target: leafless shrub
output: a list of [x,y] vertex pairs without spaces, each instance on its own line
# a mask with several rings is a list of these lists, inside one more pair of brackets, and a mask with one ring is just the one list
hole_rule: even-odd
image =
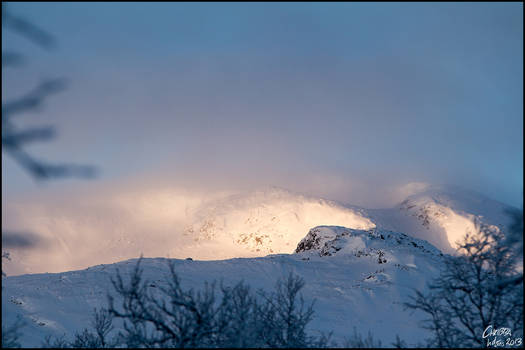
[[522,257],[513,245],[508,244],[508,237],[496,228],[481,225],[478,234],[465,236],[459,248],[460,255],[446,257],[444,268],[439,277],[430,284],[428,293],[417,291],[405,305],[408,309],[419,310],[429,316],[423,326],[434,334],[428,341],[429,346],[446,347],[484,347],[487,340],[483,338],[484,331],[489,325],[496,329],[503,327],[511,328],[516,337],[522,336],[523,324],[523,275],[519,268],[523,263]]

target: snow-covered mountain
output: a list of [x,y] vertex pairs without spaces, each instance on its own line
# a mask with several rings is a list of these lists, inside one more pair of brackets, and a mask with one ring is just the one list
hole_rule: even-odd
[[[278,277],[286,276],[291,270],[305,279],[306,283],[303,293],[306,300],[316,299],[316,316],[310,325],[310,331],[334,331],[334,339],[341,341],[353,332],[353,326],[363,333],[370,331],[385,344],[393,342],[397,333],[411,344],[423,340],[426,335],[423,331],[414,332],[422,315],[403,312],[401,304],[413,288],[424,288],[425,282],[437,273],[442,254],[427,242],[412,238],[402,233],[376,229],[356,230],[338,226],[320,226],[312,229],[297,246],[295,254],[282,254],[256,258],[241,258],[217,261],[199,261],[175,260],[176,270],[184,286],[198,288],[203,286],[203,282],[220,279],[229,284],[243,280],[256,288],[271,289]],[[49,334],[60,335],[64,333],[70,334],[88,325],[92,308],[105,305],[107,292],[112,290],[110,278],[117,268],[125,275],[129,274],[137,260],[129,260],[115,264],[97,266],[83,270],[52,274],[23,275],[4,278],[2,297],[2,319],[5,324],[11,324],[19,314],[25,321],[23,346],[38,346],[44,337]],[[143,260],[144,277],[156,284],[166,283],[167,266],[164,258]]]
[[[186,227],[184,235],[192,237],[198,246],[205,246],[213,242],[221,242],[222,249],[233,255],[220,258],[239,256],[261,256],[274,253],[291,253],[297,243],[308,229],[321,225],[336,225],[356,229],[365,229],[378,228],[402,232],[430,242],[443,251],[450,253],[454,251],[456,241],[462,238],[465,234],[476,230],[476,221],[504,228],[508,223],[509,218],[506,212],[510,207],[502,203],[487,198],[480,194],[454,186],[435,186],[425,185],[392,208],[384,209],[366,209],[294,193],[278,188],[274,188],[221,198],[198,208],[192,215],[192,222]],[[197,251],[194,257],[203,258]]]
[[[394,207],[385,209],[366,209],[273,188],[235,195],[217,196],[212,200],[193,200],[192,205],[183,204],[182,209],[166,199],[162,218],[169,218],[172,212],[181,216],[169,235],[154,231],[142,236],[136,229],[131,237],[119,229],[116,236],[110,232],[92,248],[82,243],[70,259],[85,256],[84,264],[95,260],[114,263],[70,272],[3,277],[2,304],[2,319],[5,324],[11,323],[20,314],[26,322],[23,345],[38,345],[46,334],[71,333],[87,325],[92,307],[105,305],[107,291],[112,289],[109,278],[117,268],[128,273],[136,261],[124,259],[138,256],[142,251],[146,257],[165,256],[180,258],[192,257],[194,261],[176,260],[176,269],[186,287],[199,287],[206,281],[221,279],[230,284],[243,279],[254,287],[270,289],[278,278],[292,271],[306,279],[305,299],[316,299],[316,317],[311,324],[311,330],[333,331],[336,339],[341,340],[350,334],[354,326],[363,334],[369,330],[386,343],[392,342],[397,334],[412,344],[425,339],[425,332],[417,329],[420,315],[403,312],[401,304],[413,288],[420,289],[438,272],[443,253],[453,253],[454,242],[468,232],[476,229],[475,222],[480,221],[504,229],[509,220],[506,212],[510,207],[476,193],[452,186],[419,186]],[[164,257],[144,260],[145,277],[161,284],[167,271]],[[70,237],[60,237],[61,247],[66,247],[70,253],[83,235],[78,234]],[[35,255],[45,267],[46,257],[58,251],[45,252]],[[75,231],[75,221],[68,220],[68,231]],[[140,207],[142,198],[134,198],[133,205]],[[149,207],[158,202],[146,200]],[[148,218],[146,224],[151,225],[154,219]],[[130,227],[140,221],[129,222]]]
[[213,260],[240,257],[255,257],[275,253],[291,253],[309,229],[321,225],[338,225],[360,229],[371,228],[375,226],[359,208],[349,208],[331,201],[303,195],[272,187],[238,194],[225,193],[189,193],[175,189],[154,190],[135,193],[110,194],[101,199],[81,198],[84,202],[72,200],[54,205],[29,204],[25,205],[11,205],[10,222],[20,222],[20,231],[37,232],[43,236],[43,244],[35,247],[29,251],[13,250],[12,261],[8,263],[5,270],[9,274],[56,272],[79,269],[102,263],[112,263],[140,256],[182,258],[190,257],[201,260]]
[[291,253],[295,248],[298,242],[310,228],[321,225],[337,225],[359,229],[369,229],[375,227],[372,221],[367,217],[363,209],[345,207],[332,201],[316,198],[294,193],[278,188],[273,187],[265,190],[254,191],[246,194],[234,195],[208,203],[198,208],[192,215],[192,222],[185,228],[184,235],[191,237],[202,245],[206,245],[207,242],[220,241],[222,247],[232,246],[229,251],[235,251],[234,256],[262,256],[274,253]]
[[494,225],[504,230],[509,223],[510,218],[508,212],[512,207],[486,197],[478,193],[455,186],[450,185],[433,186],[427,185],[419,188],[417,192],[410,195],[393,208],[385,209],[370,209],[366,211],[370,218],[378,227],[401,232],[423,239],[427,240],[440,249],[448,253],[453,252],[457,242],[467,233],[476,231],[476,223],[481,222],[488,225]]
[[503,228],[508,219],[505,213],[508,206],[475,193],[456,187],[419,185],[394,207],[385,209],[367,209],[296,193],[274,187],[235,194],[190,194],[171,189],[113,195],[92,202],[87,200],[77,208],[74,200],[57,207],[40,205],[35,209],[32,204],[11,206],[10,222],[20,222],[20,230],[40,233],[44,238],[42,244],[30,250],[12,250],[12,262],[7,263],[4,270],[9,274],[52,272],[79,269],[101,263],[112,263],[140,256],[182,258],[190,257],[201,260],[213,260],[240,257],[254,257],[280,253],[292,253],[299,241],[310,228],[321,225],[336,225],[356,229],[380,228],[404,233],[428,241],[445,252],[453,253],[454,242],[467,232],[475,229],[475,219]]

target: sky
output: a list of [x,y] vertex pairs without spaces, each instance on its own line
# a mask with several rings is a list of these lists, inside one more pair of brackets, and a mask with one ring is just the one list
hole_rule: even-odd
[[523,207],[523,3],[126,3],[8,3],[9,10],[52,34],[58,46],[48,51],[3,28],[1,48],[20,52],[26,58],[23,66],[2,70],[2,102],[21,96],[44,79],[62,77],[68,80],[67,90],[47,98],[38,111],[17,116],[17,126],[55,125],[59,135],[51,141],[31,144],[26,150],[49,162],[72,162],[97,166],[98,176],[93,180],[61,180],[38,182],[2,151],[2,207],[14,202],[31,202],[45,195],[50,204],[55,196],[67,196],[81,202],[81,193],[104,196],[109,188],[148,189],[152,187],[175,186],[202,191],[214,191],[275,186],[366,207],[384,207],[393,204],[392,189],[413,182],[452,184],[465,187],[516,207]]

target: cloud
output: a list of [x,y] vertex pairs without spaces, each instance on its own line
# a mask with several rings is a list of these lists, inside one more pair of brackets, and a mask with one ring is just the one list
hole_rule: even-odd
[[[523,20],[519,5],[490,4],[486,6],[441,5],[417,6],[401,5],[383,6],[350,4],[335,8],[318,4],[299,9],[296,5],[225,6],[210,12],[201,7],[169,4],[161,8],[141,5],[125,9],[116,5],[104,5],[104,16],[98,16],[101,6],[32,5],[20,7],[43,21],[41,25],[56,34],[62,49],[57,55],[31,55],[33,64],[3,76],[6,98],[15,98],[28,90],[40,75],[67,76],[72,85],[36,116],[40,122],[56,126],[61,135],[54,142],[34,149],[34,154],[48,160],[81,160],[100,168],[104,180],[96,184],[61,182],[36,189],[30,179],[10,157],[2,158],[2,212],[11,229],[34,231],[51,242],[45,257],[47,266],[84,266],[90,259],[90,246],[103,245],[107,236],[133,237],[136,254],[162,236],[167,247],[171,244],[169,232],[178,233],[190,209],[222,192],[242,191],[270,185],[369,208],[390,207],[420,185],[397,188],[407,182],[452,183],[486,193],[504,202],[521,202],[523,170],[522,74]],[[79,22],[85,30],[71,31]]]
[[[3,237],[3,244],[13,250],[13,260],[7,267],[8,274],[44,272],[54,272],[84,268],[95,264],[110,263],[136,257],[142,254],[146,256],[168,256],[182,258],[189,254],[197,255],[194,238],[184,234],[186,229],[197,220],[199,210],[219,199],[235,194],[242,194],[265,187],[264,181],[239,181],[235,186],[227,176],[212,182],[204,181],[205,177],[196,175],[191,177],[180,174],[167,180],[165,176],[138,177],[132,180],[89,183],[74,188],[50,186],[41,190],[39,194],[3,198],[3,216],[7,218],[4,229],[9,233]],[[365,201],[367,191],[364,183],[348,181],[341,177],[320,172],[299,178],[292,187],[288,176],[272,178],[272,184],[295,192],[308,194],[315,198],[333,199],[354,205]],[[373,191],[376,203],[384,203],[384,191]],[[39,234],[17,234],[22,229]],[[221,254],[221,247],[215,247],[217,254]],[[200,255],[213,256],[211,251]],[[282,207],[285,213],[290,208]],[[300,236],[303,232],[294,232]]]

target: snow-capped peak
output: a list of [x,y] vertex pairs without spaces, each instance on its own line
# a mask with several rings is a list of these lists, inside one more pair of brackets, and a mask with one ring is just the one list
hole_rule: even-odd
[[451,253],[456,249],[457,243],[468,233],[474,233],[479,229],[478,224],[482,223],[504,229],[508,224],[510,219],[508,212],[511,207],[475,192],[451,185],[435,185],[421,184],[417,186],[409,186],[410,191],[404,191],[411,194],[392,209],[371,209],[367,211],[372,221],[380,228],[401,232],[423,239],[427,240],[440,249]]
[[212,241],[223,241],[223,247],[233,244],[231,257],[238,256],[252,256],[276,253],[291,253],[298,242],[310,228],[320,225],[333,224],[359,229],[367,229],[375,227],[374,223],[367,217],[363,210],[345,207],[335,202],[303,195],[277,188],[266,189],[232,196],[212,202],[198,209],[193,215],[193,221],[185,230],[185,235],[191,235],[201,245],[205,245]]

